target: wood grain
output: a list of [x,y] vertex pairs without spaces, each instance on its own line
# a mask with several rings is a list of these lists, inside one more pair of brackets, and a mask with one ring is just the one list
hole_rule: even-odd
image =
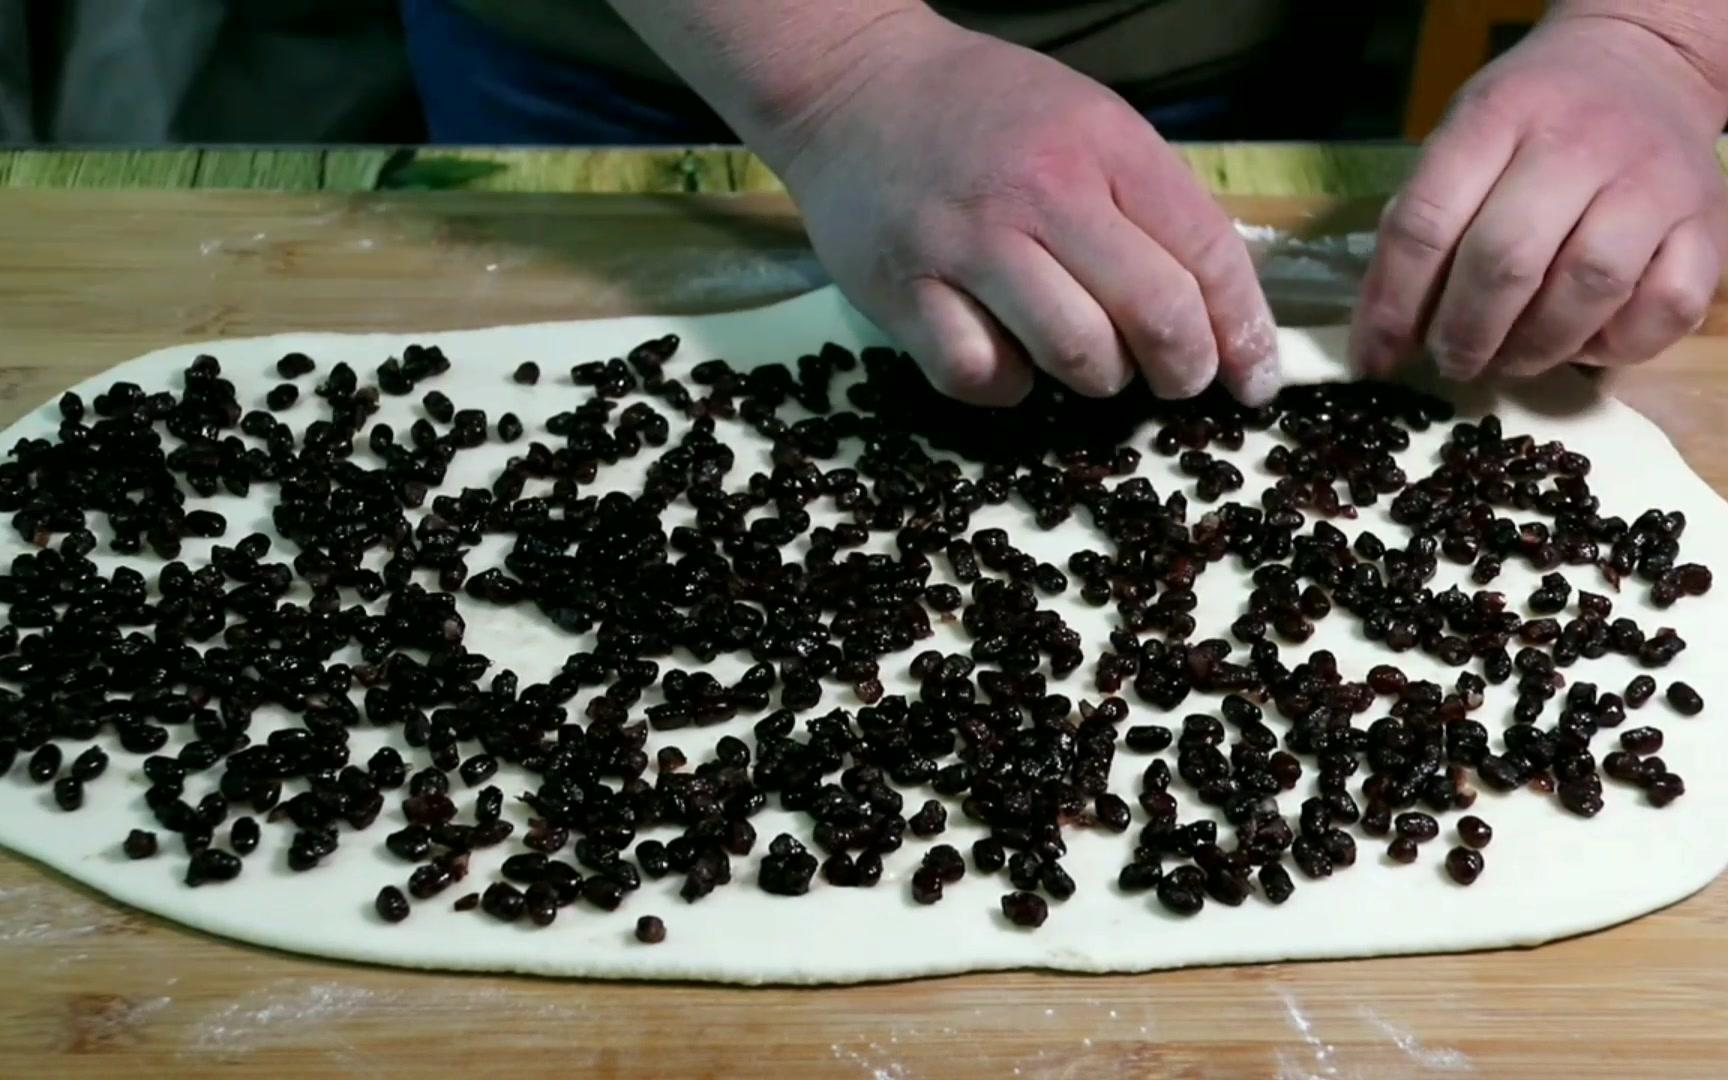
[[[277,191],[368,191],[387,180],[386,163],[401,164],[398,155],[435,170],[449,162],[496,167],[430,185],[410,180],[407,186],[521,193],[622,193],[643,194],[779,192],[781,183],[755,155],[740,146],[684,148],[639,147],[627,148],[368,147],[253,150],[234,148],[0,150],[0,188],[122,190],[219,189]],[[1364,196],[1389,194],[1408,173],[1416,157],[1416,147],[1391,143],[1191,143],[1177,148],[1208,188],[1218,194]]]
[[[221,941],[126,910],[36,866],[0,855],[0,1076],[371,1076],[451,1072],[630,1077],[717,1077],[775,1072],[794,1077],[1178,1077],[1721,1076],[1728,1046],[1728,882],[1634,924],[1527,952],[1198,970],[1123,978],[1011,973],[837,989],[730,989],[701,986],[607,984],[378,970],[287,956]],[[0,202],[0,424],[74,382],[136,353],[173,342],[294,329],[420,329],[654,310],[706,310],[786,296],[815,275],[790,208],[777,199],[8,193]],[[1719,308],[1700,336],[1618,383],[1620,392],[1658,420],[1717,490],[1727,490],[1728,309]],[[1357,228],[1365,208],[1317,201],[1247,200],[1231,206],[1248,219],[1321,228]]]

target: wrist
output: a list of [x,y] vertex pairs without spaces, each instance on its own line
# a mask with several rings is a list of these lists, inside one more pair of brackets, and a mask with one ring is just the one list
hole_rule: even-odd
[[832,31],[781,78],[764,79],[754,90],[756,101],[740,134],[781,179],[794,188],[799,161],[822,155],[814,146],[824,134],[832,131],[879,86],[892,80],[895,67],[943,48],[951,37],[968,33],[939,16],[921,2],[903,6],[836,33]]
[[891,59],[920,47],[921,42],[959,29],[933,13],[923,0],[827,0],[819,5],[805,0],[610,0],[613,7],[777,172],[825,115],[834,112]]
[[1635,35],[1663,62],[1659,70],[1686,98],[1697,103],[1700,119],[1718,134],[1728,120],[1728,5],[1708,5],[1670,0],[1556,0],[1539,30],[1560,29],[1599,34],[1605,32]]

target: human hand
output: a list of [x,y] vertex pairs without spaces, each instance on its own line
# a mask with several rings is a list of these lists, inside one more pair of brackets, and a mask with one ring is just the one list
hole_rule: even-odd
[[1273,322],[1244,244],[1223,212],[1141,115],[1101,85],[1039,54],[913,12],[890,34],[872,34],[869,54],[851,59],[849,75],[772,138],[782,174],[804,215],[817,253],[850,299],[908,348],[939,390],[979,404],[1010,405],[1027,393],[1033,364],[1090,397],[1114,394],[1141,372],[1160,397],[1192,397],[1218,376],[1237,397],[1258,405],[1279,389]]
[[1728,197],[1713,146],[1724,120],[1723,95],[1667,40],[1625,19],[1577,16],[1554,19],[1470,82],[1425,150],[1415,175],[1389,206],[1352,330],[1352,355],[1362,372],[1383,376],[1427,344],[1443,376],[1464,381],[1489,372],[1529,376],[1566,360],[1615,366],[1645,361],[1699,325],[1718,282],[1728,242]]

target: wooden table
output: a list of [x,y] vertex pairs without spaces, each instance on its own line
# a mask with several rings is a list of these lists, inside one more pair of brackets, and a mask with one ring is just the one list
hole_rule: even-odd
[[[623,985],[377,970],[281,955],[217,940],[128,911],[33,865],[0,855],[0,1076],[220,1075],[364,1076],[450,1072],[692,1078],[778,1071],[793,1077],[1310,1077],[1569,1075],[1581,1077],[1720,1076],[1728,1059],[1728,882],[1634,924],[1530,952],[1214,969],[1117,978],[1011,973],[841,989],[730,989],[689,985]],[[641,310],[711,310],[798,291],[815,271],[789,208],[775,197],[731,198],[10,192],[0,203],[0,424],[87,375],[149,348],[177,341],[295,329],[428,329]],[[1727,491],[1728,308],[1661,363],[1626,378],[1621,392],[1661,422],[1717,490]],[[1269,223],[1353,228],[1363,209],[1315,200],[1236,200],[1237,214]]]

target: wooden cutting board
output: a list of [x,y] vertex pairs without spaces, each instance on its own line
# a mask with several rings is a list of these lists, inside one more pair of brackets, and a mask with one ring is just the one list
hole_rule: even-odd
[[[591,983],[379,970],[284,955],[219,940],[127,910],[35,865],[0,854],[0,1076],[149,1074],[277,1077],[447,1073],[698,1078],[760,1073],[907,1080],[925,1077],[1419,1077],[1536,1075],[1720,1077],[1728,1060],[1728,882],[1627,926],[1531,951],[1204,970],[1110,977],[1009,973],[836,989],[731,989],[692,985]],[[713,310],[784,298],[821,280],[789,206],[774,199],[463,195],[293,196],[246,194],[0,192],[0,425],[85,377],[142,351],[177,342],[291,330],[437,329],[624,313]],[[1728,305],[1720,305],[1701,333],[1656,364],[1618,378],[1616,391],[1658,421],[1718,492],[1728,488]],[[1261,198],[1231,204],[1244,220],[1323,232],[1367,228],[1372,208]],[[1320,318],[1325,304],[1290,314]]]

